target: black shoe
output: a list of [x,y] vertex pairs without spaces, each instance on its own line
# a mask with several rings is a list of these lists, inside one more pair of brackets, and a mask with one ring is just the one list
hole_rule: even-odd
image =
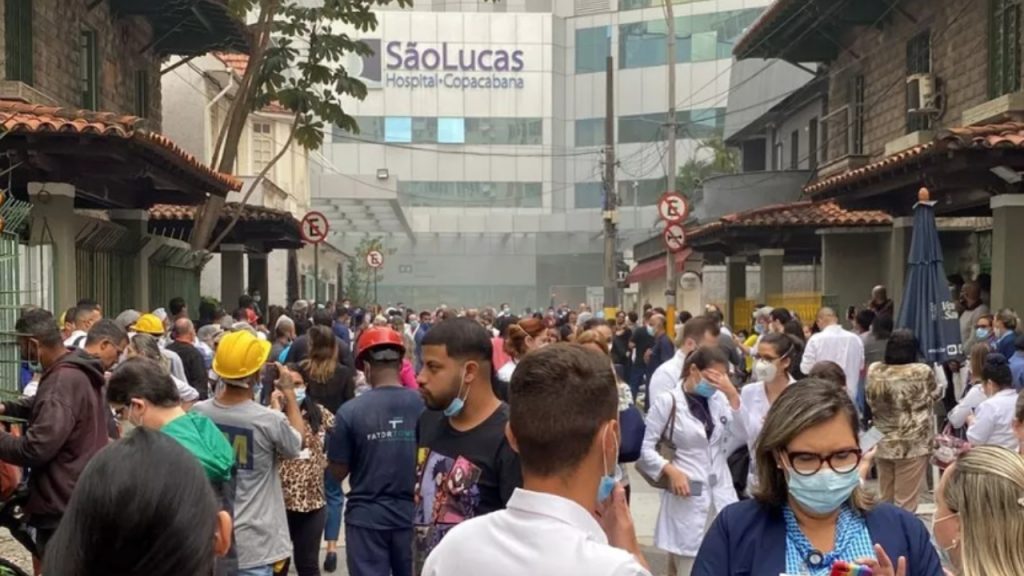
[[324,564],[324,571],[328,573],[334,573],[337,569],[337,562],[338,560],[336,552],[328,552],[325,559]]

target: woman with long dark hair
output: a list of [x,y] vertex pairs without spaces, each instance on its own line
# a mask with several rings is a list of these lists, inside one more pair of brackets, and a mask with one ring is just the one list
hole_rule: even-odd
[[[320,576],[319,557],[321,537],[324,533],[328,514],[325,487],[325,474],[327,467],[325,444],[326,433],[334,427],[334,416],[310,395],[305,382],[295,381],[295,393],[304,423],[303,440],[304,452],[301,458],[283,461],[280,472],[290,535],[292,540],[295,570],[299,576]],[[279,390],[271,394],[271,409],[283,411],[285,398]],[[287,567],[278,573],[287,574]]]
[[207,575],[213,573],[215,557],[224,555],[230,546],[232,521],[229,514],[221,509],[198,459],[167,434],[138,427],[132,434],[100,451],[87,466],[78,481],[59,527],[48,545],[44,565],[46,574],[58,576],[131,576],[142,574],[150,576]]

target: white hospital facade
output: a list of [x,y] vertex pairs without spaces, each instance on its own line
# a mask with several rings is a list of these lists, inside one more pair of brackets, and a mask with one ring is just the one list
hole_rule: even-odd
[[439,1],[418,3],[415,9],[378,11],[379,28],[362,38],[377,52],[373,57],[354,58],[347,65],[369,86],[366,99],[351,102],[346,111],[359,121],[359,134],[337,128],[327,135],[321,154],[311,158],[313,207],[322,210],[332,222],[332,243],[350,252],[366,234],[382,237],[389,252],[378,299],[383,303],[401,301],[420,307],[444,303],[478,305],[512,302],[517,308],[583,300],[601,296],[602,254],[601,220],[606,56],[614,56],[617,171],[623,251],[650,234],[657,215],[653,204],[665,189],[667,145],[676,145],[680,164],[695,155],[699,141],[720,134],[726,122],[732,45],[755,20],[770,0],[711,0],[676,3],[678,129],[674,143],[666,143],[664,126],[668,101],[664,10],[655,0],[517,0],[463,3]]

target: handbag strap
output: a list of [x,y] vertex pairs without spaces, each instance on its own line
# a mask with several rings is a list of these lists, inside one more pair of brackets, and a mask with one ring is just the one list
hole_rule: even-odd
[[660,440],[671,442],[672,430],[673,432],[676,419],[677,405],[675,397],[673,393],[672,398],[672,412],[661,433]]

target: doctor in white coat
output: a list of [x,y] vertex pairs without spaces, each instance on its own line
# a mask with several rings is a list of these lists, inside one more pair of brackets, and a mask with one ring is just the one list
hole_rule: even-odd
[[719,336],[719,330],[714,320],[705,316],[698,316],[691,319],[684,324],[681,334],[676,338],[679,346],[673,358],[667,361],[657,368],[651,377],[648,385],[647,404],[652,407],[659,396],[679,387],[682,375],[683,365],[688,355],[700,346],[714,346],[718,344]]
[[[707,528],[721,509],[738,500],[729,470],[727,446],[730,438],[736,431],[740,395],[728,378],[728,359],[718,345],[698,348],[688,356],[683,368],[683,384],[655,398],[648,414],[641,458],[637,465],[646,474],[655,479],[667,474],[672,488],[662,492],[660,511],[655,530],[655,546],[669,553],[668,576],[688,576]],[[660,455],[656,447],[671,418],[674,409],[676,415],[670,436],[677,449],[670,462]]]

